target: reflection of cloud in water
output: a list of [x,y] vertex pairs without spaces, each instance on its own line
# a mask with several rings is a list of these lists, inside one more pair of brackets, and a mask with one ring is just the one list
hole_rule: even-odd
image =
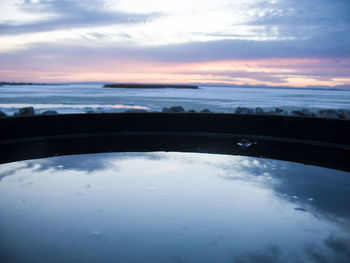
[[84,171],[89,173],[108,168],[111,162],[115,163],[113,167],[116,170],[118,161],[125,160],[133,158],[139,158],[151,160],[156,160],[162,158],[160,155],[149,153],[148,154],[142,153],[101,153],[99,154],[84,154],[80,155],[60,156],[49,158],[18,162],[21,166],[25,166],[29,168],[33,167],[36,165],[40,164],[40,171],[50,169],[50,168],[57,169],[68,169],[73,170]]
[[249,252],[244,253],[234,258],[234,262],[237,263],[275,263],[284,262],[281,258],[282,253],[278,247],[276,246],[270,246],[266,248],[259,251]]
[[13,163],[9,163],[0,165],[0,181],[3,177],[8,176],[9,176],[16,173],[18,170],[19,169],[24,168],[28,166],[25,162],[15,162]]
[[[344,229],[344,233],[347,237],[343,238],[332,235],[323,241],[325,247],[321,247],[314,244],[306,246],[305,251],[309,259],[313,262],[350,262],[350,240],[348,228],[350,224],[350,211],[349,207],[350,199],[350,174],[346,172],[296,163],[267,159],[235,156],[229,158],[223,157],[219,162],[216,158],[198,158],[208,165],[213,166],[223,171],[220,177],[232,180],[239,180],[265,188],[270,188],[274,190],[279,197],[298,205],[295,210],[303,212],[309,212],[317,217],[329,218],[331,222],[337,222]],[[280,260],[281,253],[277,247],[272,246],[258,252],[249,252],[236,258],[236,262],[284,262]]]
[[327,262],[346,263],[350,262],[350,240],[345,238],[331,236],[324,241],[324,247],[317,246],[313,244],[308,244],[305,248],[305,252],[310,260],[313,262]]
[[325,240],[325,245],[329,248],[333,250],[335,254],[339,257],[337,260],[333,260],[332,262],[350,262],[350,239],[342,238],[332,236]]
[[[106,238],[119,238],[133,241],[118,244],[126,249],[141,251],[154,249],[152,242],[160,248],[156,253],[168,253],[169,244],[177,244],[179,249],[196,249],[195,255],[202,255],[203,249],[214,257],[224,251],[231,251],[227,258],[234,262],[287,262],[303,262],[307,259],[312,262],[348,262],[350,258],[349,230],[345,224],[338,224],[340,219],[349,222],[347,202],[340,202],[349,198],[345,191],[348,187],[350,178],[348,173],[287,162],[238,156],[177,153],[108,153],[58,157],[0,165],[0,175],[15,174],[3,180],[0,185],[0,194],[13,198],[13,203],[0,200],[0,204],[9,211],[17,205],[23,211],[27,209],[29,216],[37,213],[39,219],[43,215],[55,222],[47,221],[47,229],[55,229],[57,218],[63,219],[74,243],[87,242],[85,237],[80,236],[79,231],[91,233],[98,231],[99,240]],[[174,258],[175,262],[194,262],[189,255],[180,251]],[[67,242],[66,237],[62,232],[53,230],[58,241]],[[290,258],[289,251],[297,251],[299,258]],[[143,242],[144,238],[150,238],[156,233],[157,237],[150,242]],[[99,248],[108,252],[108,245],[102,242]],[[34,186],[22,188],[21,184],[34,182]],[[212,262],[204,257],[201,262]],[[3,220],[3,226],[12,220]],[[26,224],[37,224],[35,220]],[[331,216],[338,221],[328,220]],[[19,182],[22,177],[29,179]],[[92,176],[84,176],[89,172]],[[341,195],[337,193],[339,188]]]
[[[342,221],[341,218],[345,221],[350,218],[350,209],[347,207],[350,202],[350,184],[349,173],[340,171],[313,166],[308,166],[301,164],[268,159],[223,155],[191,154],[171,153],[167,154],[157,153],[112,153],[90,154],[64,156],[11,163],[0,165],[0,179],[14,173],[20,169],[30,169],[33,171],[41,171],[49,169],[63,170],[64,169],[82,171],[90,173],[96,171],[113,168],[118,170],[118,162],[125,160],[133,160],[137,159],[154,160],[166,159],[171,160],[179,160],[183,163],[188,164],[200,163],[217,168],[223,174],[218,174],[220,177],[232,180],[239,180],[251,183],[264,188],[272,188],[280,197],[297,204],[296,210],[303,211],[308,211],[312,208],[318,213]],[[153,167],[151,171],[156,172],[166,172],[168,167]]]
[[309,207],[314,208],[316,212],[333,219],[337,219],[340,222],[350,220],[350,211],[349,207],[350,199],[350,174],[346,172],[313,166],[309,166],[301,164],[267,159],[257,159],[247,157],[238,162],[235,159],[228,163],[216,167],[223,169],[224,173],[223,177],[232,180],[244,180],[262,184],[273,189],[279,195],[284,198],[301,206],[301,209],[309,210]]
[[[350,240],[348,239],[332,236],[330,236],[323,242],[325,246],[323,247],[313,244],[309,244],[305,245],[304,251],[306,255],[308,262],[321,263],[335,262],[338,263],[346,263],[350,262]],[[262,263],[274,263],[285,262],[285,259],[283,259],[283,253],[277,245],[272,245],[257,251],[250,251],[248,250],[242,253],[237,253],[238,255],[234,257],[234,263],[253,263],[257,262]],[[301,255],[294,255],[293,254],[294,258],[287,258],[291,262],[305,262],[298,257]]]

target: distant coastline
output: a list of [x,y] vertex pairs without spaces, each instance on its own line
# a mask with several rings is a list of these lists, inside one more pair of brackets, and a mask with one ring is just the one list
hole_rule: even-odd
[[198,86],[190,85],[169,84],[106,84],[102,87],[107,88],[131,88],[150,89],[162,89],[167,88],[186,89],[198,89]]
[[43,86],[50,85],[63,85],[61,84],[56,84],[42,83],[26,82],[0,82],[0,86],[5,85],[11,85],[15,86],[20,85],[39,85]]

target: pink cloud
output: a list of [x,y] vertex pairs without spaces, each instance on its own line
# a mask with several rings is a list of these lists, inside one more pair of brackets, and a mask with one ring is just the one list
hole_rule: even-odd
[[350,84],[350,73],[348,65],[350,65],[350,59],[326,59],[322,58],[316,59],[297,58],[293,59],[262,59],[228,60],[205,62],[197,62],[179,63],[126,60],[115,61],[114,59],[102,58],[98,61],[93,61],[84,65],[72,63],[68,64],[64,63],[54,63],[50,62],[48,67],[45,63],[18,69],[0,69],[0,78],[4,80],[46,82],[102,81],[111,82],[151,82],[174,83],[219,83],[245,85],[292,86],[296,87],[317,86],[329,86],[346,85]]

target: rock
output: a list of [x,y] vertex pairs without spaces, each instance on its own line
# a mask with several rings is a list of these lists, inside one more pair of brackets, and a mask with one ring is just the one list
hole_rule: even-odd
[[309,110],[304,108],[305,109],[297,110],[293,110],[291,113],[294,115],[302,117],[311,117],[312,115],[312,114]]
[[180,106],[175,106],[170,108],[170,112],[178,113],[185,112],[184,108]]
[[0,111],[0,117],[7,117],[7,116],[4,112]]
[[42,115],[57,115],[58,113],[57,112],[52,110],[50,110],[42,112]]
[[163,108],[162,112],[169,113],[181,113],[185,112],[184,108],[180,106],[174,106],[170,108]]
[[265,113],[262,108],[258,107],[256,108],[255,109],[255,114],[260,115],[264,115]]
[[319,116],[325,118],[338,118],[338,114],[336,110],[329,109],[327,110],[319,110]]
[[350,110],[338,110],[337,113],[339,118],[342,119],[350,119]]
[[27,107],[19,109],[20,110],[13,115],[15,116],[34,116],[35,114],[34,108],[32,107]]
[[86,114],[98,114],[105,113],[103,110],[98,108],[99,109],[90,109],[86,111]]
[[235,110],[235,114],[254,114],[254,110],[250,108],[243,107],[239,107]]
[[199,112],[201,113],[208,113],[212,112],[208,109],[204,109]]
[[276,114],[280,114],[284,113],[284,110],[280,108],[277,107],[277,109],[276,107],[274,113]]
[[190,113],[196,113],[196,111],[192,109],[186,112]]
[[131,109],[124,111],[127,113],[146,113],[147,111],[146,110],[138,109]]
[[243,109],[242,107],[237,107],[234,113],[236,114],[240,114]]
[[291,115],[299,116],[303,116],[302,112],[298,110],[293,110],[292,112],[291,110]]

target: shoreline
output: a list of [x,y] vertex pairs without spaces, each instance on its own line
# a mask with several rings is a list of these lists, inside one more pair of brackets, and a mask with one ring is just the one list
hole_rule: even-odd
[[89,109],[84,112],[76,113],[75,112],[69,113],[60,113],[53,109],[41,110],[36,109],[32,106],[20,108],[15,112],[10,115],[0,110],[0,118],[5,117],[20,117],[24,116],[47,115],[83,114],[110,114],[133,113],[141,113],[145,114],[156,113],[179,113],[183,114],[190,113],[200,114],[204,113],[215,114],[240,115],[248,115],[271,116],[301,117],[308,118],[338,119],[343,120],[350,120],[350,109],[320,109],[315,111],[305,108],[301,108],[292,110],[288,110],[277,107],[267,111],[260,107],[251,108],[245,107],[237,107],[231,112],[216,112],[206,108],[199,110],[189,109],[185,110],[184,107],[180,106],[165,107],[161,110],[157,111],[153,111],[142,109],[131,108],[116,112],[111,112],[100,110],[101,109],[95,110]]

